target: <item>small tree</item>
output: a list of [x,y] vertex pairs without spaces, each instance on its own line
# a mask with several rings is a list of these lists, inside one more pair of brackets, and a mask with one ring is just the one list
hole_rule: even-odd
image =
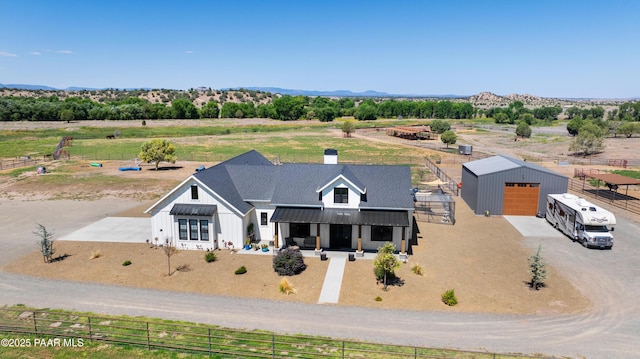
[[392,243],[387,243],[379,248],[376,256],[373,262],[375,267],[374,271],[376,274],[382,274],[383,280],[383,290],[387,291],[387,275],[393,275],[396,269],[400,268],[401,264],[394,254],[395,249]]
[[170,277],[172,273],[171,270],[171,257],[179,251],[173,242],[173,241],[167,238],[165,241],[164,250],[165,255],[167,256],[168,264],[168,274]]
[[584,156],[587,156],[600,151],[604,148],[604,134],[601,128],[596,125],[591,123],[588,123],[580,128],[577,135],[571,143],[569,147],[570,151],[582,152]]
[[440,134],[444,133],[446,131],[450,130],[451,127],[449,122],[444,120],[437,119],[432,121],[429,124],[432,131],[437,133]]
[[531,135],[531,131],[532,133],[530,126],[525,122],[521,122],[517,127],[515,132],[517,136],[519,136],[523,138],[529,138]]
[[163,161],[173,163],[175,163],[177,157],[175,154],[176,149],[175,146],[164,139],[154,139],[143,144],[140,151],[139,157],[142,161],[155,164],[155,170],[158,170],[159,163]]
[[42,239],[36,243],[38,243],[45,263],[50,263],[55,252],[54,247],[53,249],[54,240],[52,239],[54,234],[53,232],[49,232],[42,224],[38,224],[38,229],[32,233]]
[[457,141],[457,137],[455,133],[449,130],[448,130],[441,134],[441,141],[447,145],[447,149],[450,144],[455,144]]
[[544,287],[544,282],[547,277],[546,264],[543,260],[540,253],[541,251],[541,246],[539,246],[537,251],[537,253],[528,258],[529,263],[530,271],[532,278],[530,284],[531,288],[537,290],[542,287]]
[[351,133],[355,132],[355,126],[353,121],[351,120],[346,120],[342,125],[342,130],[346,137],[351,137]]

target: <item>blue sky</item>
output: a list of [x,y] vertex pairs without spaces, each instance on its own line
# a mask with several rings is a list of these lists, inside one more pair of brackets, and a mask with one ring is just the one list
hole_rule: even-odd
[[381,91],[396,94],[443,94],[472,95],[486,90],[501,95],[515,93],[551,97],[627,98],[640,96],[640,1],[545,1],[458,1],[454,0],[370,1],[250,1],[246,0],[208,1],[45,1],[0,1],[0,83],[38,84],[61,88],[76,86],[100,88],[159,88],[186,89],[201,86],[219,88],[256,86],[311,90]]

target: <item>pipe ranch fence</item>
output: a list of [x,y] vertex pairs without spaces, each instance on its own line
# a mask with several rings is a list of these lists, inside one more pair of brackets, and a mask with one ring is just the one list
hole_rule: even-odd
[[553,358],[549,357],[448,350],[416,347],[388,345],[303,336],[288,336],[265,333],[226,329],[209,326],[168,322],[155,322],[131,319],[82,315],[65,312],[45,311],[16,308],[0,308],[0,333],[15,333],[25,336],[33,335],[38,338],[51,337],[71,343],[94,341],[119,345],[136,346],[153,350],[162,350],[205,355],[217,357],[268,358],[395,358],[476,358],[480,359],[533,358]]
[[569,190],[586,197],[594,198],[610,205],[627,211],[636,214],[640,215],[640,199],[621,193],[616,190],[611,190],[605,187],[598,187],[592,186],[583,176],[583,180],[572,178],[569,179]]

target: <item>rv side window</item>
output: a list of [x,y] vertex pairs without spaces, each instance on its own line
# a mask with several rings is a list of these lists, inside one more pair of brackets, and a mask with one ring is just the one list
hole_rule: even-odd
[[589,207],[589,210],[593,212],[596,212],[596,208],[594,207]]

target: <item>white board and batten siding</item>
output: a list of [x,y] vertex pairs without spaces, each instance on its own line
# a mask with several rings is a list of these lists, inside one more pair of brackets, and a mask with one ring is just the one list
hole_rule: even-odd
[[[158,237],[158,244],[162,244],[167,240],[173,240],[179,249],[213,249],[223,247],[223,241],[233,243],[235,248],[241,248],[243,241],[243,218],[216,194],[205,187],[199,185],[197,181],[191,179],[186,181],[172,193],[157,204],[151,213],[151,240],[153,244]],[[183,219],[197,218],[209,220],[209,241],[179,240],[178,218]],[[181,204],[193,204],[216,205],[216,213],[211,217],[171,216],[170,211],[176,203]],[[198,185],[198,200],[191,199],[191,185]]]

